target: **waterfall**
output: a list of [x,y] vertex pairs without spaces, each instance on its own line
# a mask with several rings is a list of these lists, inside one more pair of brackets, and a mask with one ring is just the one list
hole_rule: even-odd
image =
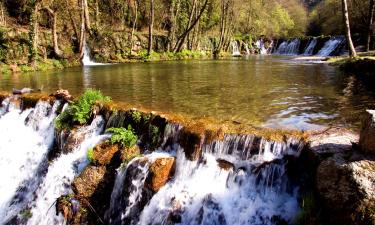
[[52,107],[48,102],[39,101],[34,109],[29,109],[22,112],[12,101],[16,101],[17,96],[13,96],[4,100],[0,109],[3,115],[0,119],[0,169],[2,172],[0,187],[0,224],[5,223],[17,215],[33,198],[33,193],[37,188],[44,170],[47,166],[46,156],[53,144],[54,132],[53,120],[56,116],[56,111],[61,103],[57,100]]
[[276,52],[276,54],[285,55],[298,55],[299,53],[300,40],[296,38],[297,39],[295,39],[288,41],[283,41],[278,48]]
[[110,137],[109,135],[100,135],[104,128],[105,121],[101,116],[97,116],[92,122],[91,125],[79,128],[76,133],[84,135],[84,141],[70,153],[62,155],[50,164],[47,173],[43,181],[35,193],[36,197],[35,201],[30,205],[32,217],[28,220],[27,224],[32,225],[40,225],[63,224],[64,220],[61,215],[57,216],[56,215],[55,207],[51,207],[59,196],[72,193],[70,185],[76,175],[77,175],[88,165],[87,154],[88,149],[93,147],[100,142]]
[[[107,213],[107,223],[112,224],[137,224],[141,225],[172,224],[176,223],[193,225],[206,224],[275,224],[277,220],[290,225],[299,210],[297,199],[298,187],[291,185],[288,179],[286,168],[286,156],[297,157],[304,146],[301,143],[292,139],[282,142],[268,141],[259,137],[248,135],[226,135],[223,141],[215,141],[209,145],[205,145],[202,149],[203,153],[201,159],[196,161],[187,160],[183,149],[179,146],[175,149],[176,167],[174,178],[152,196],[146,196],[148,192],[142,191],[148,171],[148,165],[142,158],[134,159],[125,168],[121,168],[117,176],[115,187],[112,193],[111,202],[111,208]],[[124,194],[124,187],[130,187],[130,193]],[[142,204],[145,200],[149,200],[147,204],[142,209]],[[146,159],[152,155],[145,155]]]
[[257,40],[255,44],[256,46],[259,50],[259,54],[267,54],[268,51],[265,47],[265,45],[262,39],[258,40]]
[[89,47],[86,43],[85,41],[84,46],[84,54],[82,60],[82,64],[85,66],[91,66],[104,65],[103,63],[99,63],[92,61],[90,55],[90,51]]
[[239,56],[241,55],[238,45],[237,41],[233,41],[231,42],[232,50],[232,56]]
[[250,51],[247,43],[246,42],[245,47],[246,55],[250,55]]
[[317,38],[312,38],[309,42],[307,46],[304,51],[303,55],[310,56],[308,55],[313,55],[314,50],[317,43]]
[[319,56],[329,56],[333,54],[337,49],[338,47],[342,45],[345,40],[343,37],[333,37],[327,41],[326,42],[323,47],[322,50],[321,48],[317,54]]

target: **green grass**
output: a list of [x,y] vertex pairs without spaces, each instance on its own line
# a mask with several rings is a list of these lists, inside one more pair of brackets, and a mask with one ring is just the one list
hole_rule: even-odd
[[87,158],[90,163],[94,163],[94,157],[93,159],[94,155],[94,150],[95,149],[91,148],[89,150],[88,148],[87,154]]
[[78,100],[71,105],[55,119],[55,124],[56,128],[60,129],[69,127],[74,124],[83,125],[87,123],[90,118],[91,114],[91,110],[95,103],[100,102],[106,103],[112,101],[108,96],[104,96],[99,90],[88,89],[80,96]]
[[127,148],[133,147],[136,143],[138,138],[137,135],[135,135],[133,130],[131,126],[129,125],[127,129],[122,127],[120,128],[115,128],[113,127],[106,130],[106,132],[110,132],[113,134],[112,135],[109,141],[113,144],[119,144],[123,147],[129,147]]

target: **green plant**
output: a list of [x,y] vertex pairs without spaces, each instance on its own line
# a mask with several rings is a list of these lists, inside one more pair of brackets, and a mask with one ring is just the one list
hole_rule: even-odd
[[94,150],[95,149],[91,148],[89,150],[88,148],[87,155],[87,159],[88,159],[90,163],[94,163],[95,159],[94,161]]
[[57,117],[55,121],[55,126],[59,129],[67,127],[75,123],[77,123],[81,125],[86,124],[90,117],[90,113],[93,106],[96,102],[109,102],[111,101],[109,97],[103,95],[100,91],[96,90],[88,89],[81,95],[77,101],[76,101]]
[[157,126],[151,125],[150,128],[150,130],[152,142],[153,145],[156,145],[159,139],[159,128]]
[[138,124],[140,123],[142,116],[140,112],[138,111],[133,111],[132,114],[132,118],[135,123]]
[[138,138],[137,135],[135,135],[133,130],[131,126],[129,125],[127,129],[122,127],[120,128],[115,128],[113,127],[106,130],[106,132],[110,132],[113,133],[109,141],[113,144],[117,143],[121,145],[123,147],[131,147],[135,145],[137,141]]
[[297,215],[294,220],[294,224],[298,224],[296,225],[303,224],[310,224],[310,221],[314,220],[316,215],[315,214],[316,201],[315,198],[314,194],[312,192],[308,192],[310,193],[307,193],[303,196],[301,204],[301,210]]

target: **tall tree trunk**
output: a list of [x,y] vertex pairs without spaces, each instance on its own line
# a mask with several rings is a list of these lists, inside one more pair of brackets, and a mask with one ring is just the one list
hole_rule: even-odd
[[44,7],[51,16],[52,18],[52,28],[53,44],[54,54],[59,58],[63,57],[62,56],[62,53],[58,46],[58,42],[57,27],[57,12],[56,12],[49,7]]
[[154,15],[154,0],[150,0],[150,7],[149,30],[148,47],[148,55],[150,55],[153,47],[153,31]]
[[368,21],[367,39],[366,42],[366,51],[369,51],[370,49],[371,40],[372,32],[373,20],[375,8],[374,0],[370,0],[369,10]]
[[82,58],[84,54],[84,50],[86,42],[85,33],[86,29],[85,16],[84,1],[86,0],[82,0],[81,3],[81,22],[80,39],[80,49],[79,47],[80,53],[80,58]]
[[77,26],[75,20],[71,11],[72,11],[72,7],[71,9],[68,1],[68,0],[65,1],[66,5],[69,16],[71,22],[71,26],[72,25],[75,36],[78,41],[78,44],[79,42],[80,44],[79,39],[80,38]]
[[32,66],[36,66],[36,59],[38,52],[38,15],[40,2],[39,1],[35,1],[32,6],[34,7],[30,16],[29,33],[29,62]]
[[349,49],[349,53],[350,57],[355,57],[357,56],[356,51],[353,44],[351,36],[350,27],[349,16],[348,9],[347,0],[342,0],[342,6],[343,18],[345,25],[345,30],[347,42]]
[[1,0],[0,5],[0,25],[1,25],[5,26],[6,24],[5,20],[5,16],[3,3]]
[[87,31],[91,34],[91,28],[89,16],[89,13],[87,0],[83,0],[83,4],[82,6],[84,10],[84,15],[86,26]]
[[134,14],[135,12],[133,23],[131,34],[130,43],[131,45],[130,50],[130,54],[131,56],[132,52],[134,46],[134,42],[133,37],[134,39],[134,34],[137,22],[138,12],[138,0],[135,0],[134,3]]
[[179,37],[176,43],[176,48],[175,46],[174,52],[180,52],[184,44],[186,38],[189,33],[195,26],[200,19],[204,12],[207,6],[208,2],[208,0],[205,0],[204,4],[201,9],[198,15],[197,19],[194,20],[191,24]]

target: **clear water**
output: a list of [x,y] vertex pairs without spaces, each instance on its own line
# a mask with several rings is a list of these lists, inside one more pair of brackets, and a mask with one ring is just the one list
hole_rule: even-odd
[[324,64],[302,64],[288,57],[278,56],[252,56],[245,58],[234,58],[222,60],[188,61],[122,64],[68,69],[63,71],[41,72],[26,74],[0,75],[0,90],[8,90],[25,87],[42,88],[46,92],[51,92],[59,88],[68,89],[71,93],[76,95],[88,88],[98,88],[115,100],[156,111],[177,113],[193,117],[212,117],[221,121],[233,121],[260,126],[305,129],[320,129],[328,125],[358,128],[360,116],[366,108],[375,108],[375,98],[374,92],[363,87],[362,83],[349,74],[344,74],[335,68]]

